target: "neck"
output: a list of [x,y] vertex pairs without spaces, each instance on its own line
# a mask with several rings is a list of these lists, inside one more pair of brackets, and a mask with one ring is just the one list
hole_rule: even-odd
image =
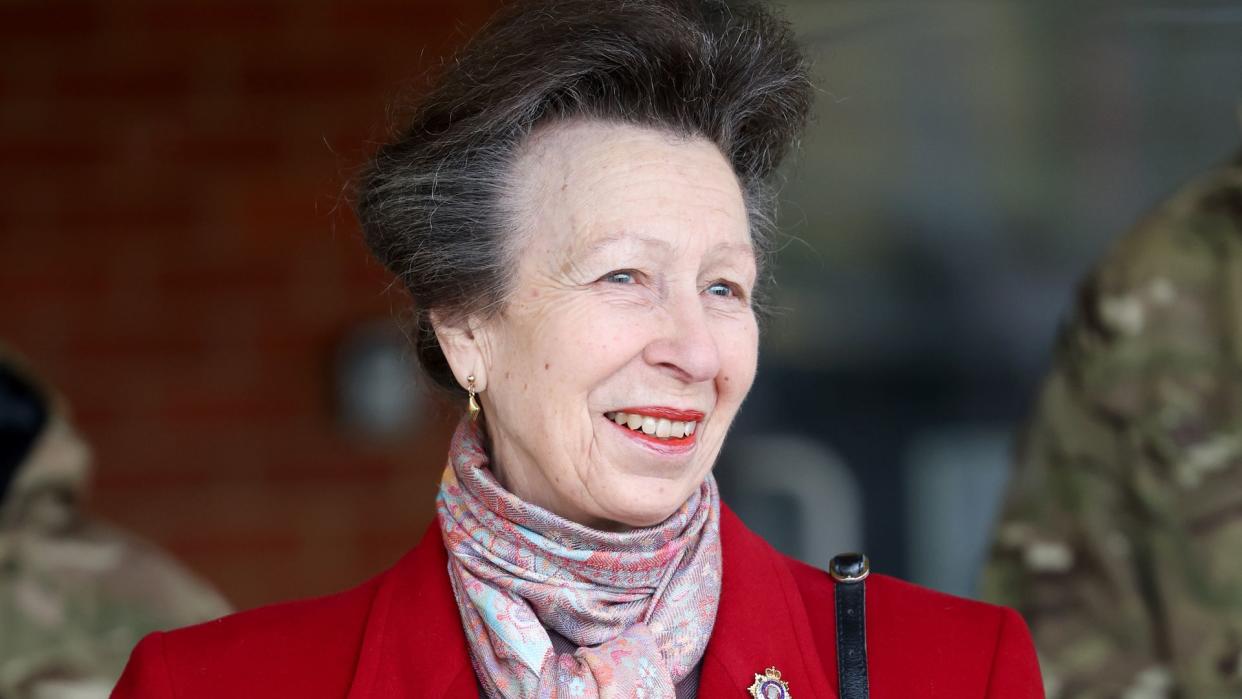
[[[619,521],[593,515],[583,508],[569,505],[564,498],[557,497],[558,490],[541,469],[533,465],[539,463],[531,453],[516,454],[497,448],[497,444],[511,444],[514,440],[496,440],[491,437],[489,425],[481,424],[476,426],[483,441],[483,447],[487,455],[486,466],[491,472],[498,484],[524,502],[546,510],[560,517],[585,527],[608,533],[620,533],[642,528]],[[528,468],[510,467],[516,463],[532,464]],[[584,500],[589,500],[589,493],[584,493]]]
[[553,503],[551,498],[539,496],[554,492],[549,482],[540,472],[533,478],[514,478],[514,471],[505,468],[499,458],[491,458],[488,466],[499,485],[523,501],[546,510],[560,517],[585,527],[604,532],[617,533],[631,531],[637,528],[618,521],[590,515],[584,509],[566,507],[561,503]]

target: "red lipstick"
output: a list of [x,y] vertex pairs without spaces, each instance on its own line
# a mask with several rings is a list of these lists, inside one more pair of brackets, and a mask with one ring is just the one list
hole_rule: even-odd
[[683,410],[660,406],[649,406],[647,407],[637,407],[623,408],[617,411],[626,413],[653,417],[658,419],[663,418],[671,421],[694,422],[701,422],[705,415],[701,411]]
[[[650,450],[669,456],[675,456],[687,453],[693,449],[696,443],[697,432],[677,438],[660,438],[615,422],[610,418],[610,422],[629,437]],[[663,419],[672,422],[686,422],[701,423],[705,415],[702,411],[683,410],[662,406],[647,406],[626,408],[615,412],[657,419]]]

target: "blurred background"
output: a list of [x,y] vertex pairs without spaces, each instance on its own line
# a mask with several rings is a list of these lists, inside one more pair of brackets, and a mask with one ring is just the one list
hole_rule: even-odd
[[[406,358],[396,323],[405,299],[360,243],[346,196],[349,178],[390,125],[393,103],[417,97],[425,73],[465,40],[496,5],[491,0],[268,0],[216,2],[8,0],[0,5],[0,338],[22,352],[66,398],[96,461],[90,511],[166,548],[241,608],[345,588],[383,569],[415,543],[426,527],[455,412],[425,395]],[[879,570],[969,595],[1007,476],[1011,439],[1029,404],[1076,282],[1113,239],[1181,181],[1228,156],[1242,142],[1242,6],[1235,2],[903,2],[790,0],[786,13],[815,56],[821,93],[815,122],[788,172],[781,221],[788,238],[777,260],[776,317],[766,327],[759,378],[718,467],[726,500],[777,546],[820,565],[841,549],[863,548]]]

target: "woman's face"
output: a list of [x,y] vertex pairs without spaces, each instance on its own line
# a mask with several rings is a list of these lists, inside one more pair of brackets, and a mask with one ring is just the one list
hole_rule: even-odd
[[573,521],[603,529],[651,526],[670,516],[702,482],[714,464],[727,431],[754,379],[759,333],[750,300],[757,272],[740,185],[720,151],[707,140],[678,138],[640,127],[584,121],[553,125],[535,133],[515,164],[511,200],[521,234],[512,297],[503,311],[450,338],[441,330],[442,343],[459,378],[474,373],[483,382],[481,400],[497,476],[512,493]]

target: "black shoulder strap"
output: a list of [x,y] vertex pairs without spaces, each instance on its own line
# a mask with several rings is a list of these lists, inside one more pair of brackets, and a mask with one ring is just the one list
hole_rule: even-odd
[[866,555],[851,553],[834,556],[829,567],[829,572],[836,582],[835,591],[837,655],[840,699],[868,699],[869,692],[866,641],[865,601],[865,580],[869,573],[869,562]]

